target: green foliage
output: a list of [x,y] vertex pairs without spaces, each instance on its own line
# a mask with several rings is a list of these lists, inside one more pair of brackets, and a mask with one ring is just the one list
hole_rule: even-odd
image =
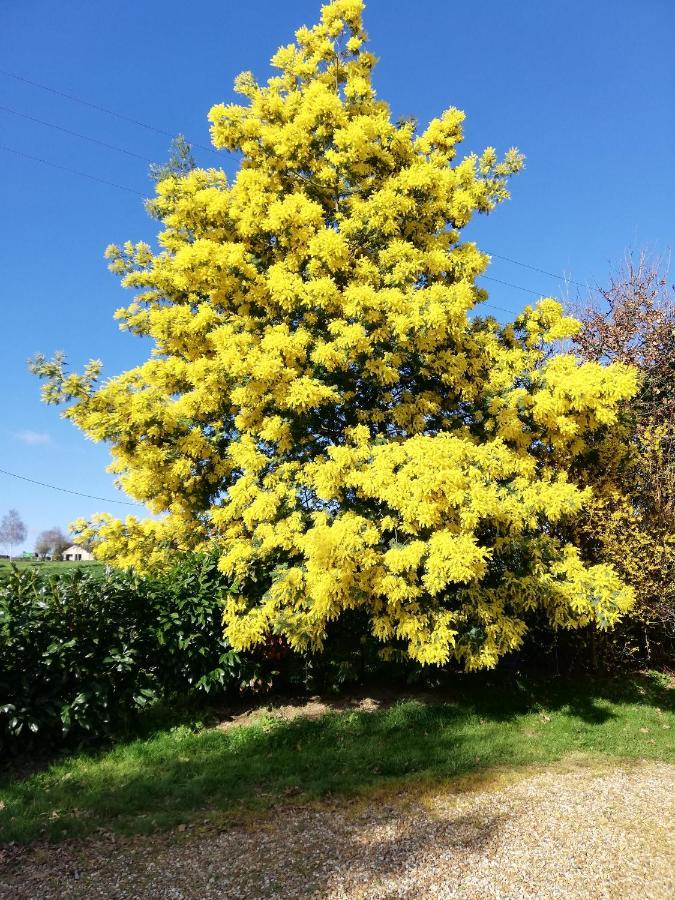
[[323,652],[298,654],[287,651],[283,643],[276,651],[280,681],[295,690],[300,689],[309,693],[336,693],[355,686],[376,682],[405,687],[413,684],[428,687],[435,685],[438,679],[459,667],[451,663],[441,668],[436,666],[426,667],[409,657],[402,642],[383,648],[381,643],[368,632],[366,615],[361,608],[347,611],[327,627]]
[[216,561],[213,557],[179,558],[172,568],[156,578],[132,578],[144,587],[153,612],[152,633],[157,642],[157,680],[162,686],[163,694],[180,693],[195,689],[207,693],[234,685],[239,686],[239,677],[244,671],[244,664],[239,655],[231,649],[222,632],[222,600],[229,590],[229,582],[217,569]]
[[239,658],[221,635],[222,599],[229,586],[209,558],[184,558],[160,578],[143,578],[129,572],[107,570],[104,575],[79,570],[59,576],[46,575],[35,569],[13,570],[0,581],[0,750],[11,751],[33,747],[44,751],[51,746],[106,735],[125,727],[137,711],[155,700],[194,691],[205,692],[240,684],[243,668]]
[[318,719],[299,718],[289,721],[267,715],[251,725],[215,729],[189,718],[180,725],[175,718],[142,739],[129,740],[99,754],[79,753],[28,776],[9,772],[0,783],[0,840],[27,842],[42,837],[55,839],[104,831],[135,833],[207,821],[220,825],[247,810],[268,810],[290,795],[297,804],[335,793],[355,794],[368,788],[414,782],[422,785],[470,774],[489,784],[495,768],[550,764],[572,753],[576,759],[674,759],[672,689],[659,677],[621,677],[611,681],[539,682],[494,680],[459,674],[446,693],[403,695],[391,706],[382,695],[382,707],[372,712],[359,711],[347,698],[340,708]]
[[0,579],[0,751],[13,752],[28,749],[47,751],[56,747],[116,734],[128,728],[140,710],[159,700],[197,694],[214,696],[229,690],[258,694],[281,688],[296,692],[333,691],[376,677],[399,681],[421,668],[408,660],[382,659],[380,644],[364,632],[360,610],[331,625],[324,654],[294,654],[282,638],[270,636],[264,646],[243,656],[233,651],[222,632],[222,606],[231,586],[211,556],[183,556],[168,570],[152,576],[82,564],[72,567],[64,563],[3,567]]
[[161,163],[150,163],[149,174],[153,181],[158,182],[170,177],[180,177],[190,173],[197,166],[192,153],[192,148],[183,135],[179,134],[171,142],[168,161]]

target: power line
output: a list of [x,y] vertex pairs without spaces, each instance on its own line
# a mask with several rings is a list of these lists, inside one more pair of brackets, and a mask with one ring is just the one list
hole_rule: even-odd
[[490,256],[531,270],[548,276],[552,278],[576,285],[585,289],[587,286],[575,280],[562,275],[556,274],[535,266],[516,260],[512,258],[499,255],[486,250],[486,251]]
[[[0,74],[88,107],[167,137],[173,138],[176,136],[168,131],[138,120],[116,111],[25,77],[5,69],[0,69]],[[58,125],[25,115],[7,107],[0,107],[4,110],[83,139],[149,162],[153,161],[131,151],[111,145],[97,139],[70,130]],[[585,289],[587,285],[566,276],[558,274],[516,259],[487,251],[494,258],[531,270],[563,282],[575,285]],[[219,153],[215,148],[190,141],[191,146],[213,153]],[[508,285],[521,290],[529,290],[516,285]]]
[[[5,145],[0,145],[0,149],[13,154],[84,178],[137,195],[145,199],[145,195],[135,189],[73,169],[15,149]],[[539,297],[546,296],[546,292],[539,292],[505,281],[486,275],[482,275],[478,277],[529,293]],[[492,308],[512,315],[514,311],[486,302],[483,306]]]
[[481,275],[477,277],[507,286],[526,292],[539,297],[546,297],[547,293],[533,290],[499,279],[485,275]]
[[[0,69],[0,74],[40,89],[98,111],[172,139],[176,136],[170,132],[103,106],[54,88],[40,82],[35,81],[5,69]],[[190,142],[192,146],[212,153],[218,152],[212,147],[194,142]]]
[[0,111],[8,112],[14,115],[78,138],[135,158],[151,164],[153,161],[148,158],[119,146],[111,144],[96,138],[72,130],[62,126],[18,111],[10,107],[0,105]]
[[0,144],[0,149],[5,151],[41,164],[57,169],[109,186],[131,193],[146,199],[144,194],[136,190],[120,184],[65,166],[32,155],[8,146]]
[[24,476],[2,469],[0,469],[0,473],[11,477],[54,490],[107,503],[113,503],[122,505],[141,506],[144,504],[131,501],[118,500],[91,495],[77,491],[72,490],[46,483]]
[[481,308],[486,308],[495,310],[506,313],[509,315],[513,316],[517,315],[517,312],[498,305],[487,302],[480,302],[476,306],[472,308],[472,311],[476,311],[480,312]]
[[[37,157],[4,145],[0,145],[0,149],[42,164],[110,186],[145,197],[142,193],[126,186],[122,185]],[[142,160],[146,162],[152,161],[134,152],[107,143],[100,140],[17,111],[11,108],[0,105],[0,110],[5,111],[46,126],[54,128],[77,137]],[[566,281],[584,287],[581,283],[513,259],[486,251],[491,256],[549,276],[556,279]],[[546,296],[546,292],[535,291],[513,283],[482,274],[480,277],[490,281],[541,297]],[[485,303],[484,305],[509,313],[514,312],[498,305]]]

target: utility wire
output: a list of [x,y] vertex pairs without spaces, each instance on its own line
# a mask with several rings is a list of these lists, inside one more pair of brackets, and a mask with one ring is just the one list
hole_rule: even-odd
[[[176,137],[172,133],[105,107],[35,81],[5,69],[0,68],[0,74],[70,100],[125,121],[171,138]],[[0,109],[78,137],[143,160],[151,163],[147,158],[128,150],[108,144],[95,138],[72,131],[61,126],[32,117],[2,105]],[[515,259],[494,253],[486,249],[490,256],[501,260],[585,289],[587,285],[573,279]],[[212,147],[193,142],[188,142],[194,147],[213,153],[219,152]],[[500,282],[506,285],[522,290],[529,290],[516,285],[510,285],[506,282]]]
[[497,305],[487,302],[479,302],[474,308],[473,306],[471,311],[479,313],[485,308],[495,310],[506,313],[509,315],[513,316],[517,315],[517,311],[509,309],[505,307]]
[[486,250],[487,253],[494,258],[514,264],[548,276],[552,278],[573,284],[586,289],[587,286],[573,279],[554,273],[548,271],[514,259],[509,257],[502,256],[498,254],[492,253],[488,250]]
[[[14,72],[0,68],[0,74],[72,101],[127,122],[173,139],[176,135],[172,133],[103,106],[86,100],[36,81],[29,79]],[[194,142],[190,142],[192,146],[212,153],[218,152],[212,147]]]
[[[0,144],[0,149],[16,155],[78,176],[137,195],[145,199],[145,195],[129,187],[94,176],[26,153],[4,145]],[[539,297],[546,296],[546,292],[539,292],[508,282],[485,275],[478,277],[532,294]],[[512,315],[515,311],[486,302],[481,306],[492,308]]]
[[122,153],[148,163],[152,163],[152,160],[137,153],[90,136],[69,129],[55,123],[49,122],[41,119],[18,111],[10,107],[0,105],[0,110],[47,127],[60,131],[67,134],[117,152]]
[[131,193],[146,199],[144,194],[136,190],[120,184],[65,166],[32,155],[8,146],[0,144],[0,149],[16,155],[75,175]]
[[533,290],[499,279],[485,275],[481,275],[477,277],[487,280],[532,294],[539,297],[546,297],[548,293]]
[[24,476],[2,469],[0,469],[0,473],[11,477],[44,487],[78,496],[96,500],[107,503],[113,503],[122,505],[139,506],[144,505],[136,502],[105,498],[76,491],[46,483]]
[[[42,164],[110,186],[144,197],[142,193],[126,186],[122,185],[37,157],[4,145],[0,145],[0,149]],[[118,147],[44,121],[18,112],[8,107],[0,105],[0,109],[23,117],[106,147],[138,158],[150,163],[150,160],[123,148]],[[546,292],[533,290],[513,283],[486,275],[482,275],[478,277],[540,297],[546,296]],[[559,276],[542,269],[486,251],[490,256],[507,261],[560,280],[567,280],[563,276]],[[489,303],[485,303],[482,305],[509,313],[514,311]],[[580,283],[569,279],[570,283],[584,286]]]

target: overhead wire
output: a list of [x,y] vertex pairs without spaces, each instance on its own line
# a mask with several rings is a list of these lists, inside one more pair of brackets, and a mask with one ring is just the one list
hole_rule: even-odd
[[566,282],[584,288],[588,286],[565,275],[560,275],[549,271],[512,258],[493,253],[488,250],[485,250],[491,257],[517,265],[548,276],[552,278]]
[[516,284],[486,275],[479,275],[477,277],[519,290],[539,297],[543,297],[547,296],[547,293],[533,290]]
[[114,151],[121,153],[148,163],[154,163],[152,160],[135,152],[119,146],[108,143],[99,139],[67,128],[62,126],[19,111],[10,107],[0,104],[0,110],[47,127],[60,131],[64,133],[95,144]]
[[[0,67],[0,74],[104,113],[159,134],[173,138],[175,135],[168,131],[118,112],[100,104],[89,101]],[[1,105],[0,109],[37,122],[43,125],[57,129],[74,136],[138,158],[148,162],[152,161],[132,151],[106,143],[90,136],[39,119]],[[547,276],[557,280],[583,288],[588,288],[583,283],[571,278],[511,257],[493,253],[486,249],[487,253],[492,257]],[[545,292],[540,293],[505,281],[501,282],[497,279],[490,280],[524,291],[542,296]],[[215,148],[195,142],[187,141],[194,147],[214,153],[219,153]]]
[[127,186],[80,171],[33,155],[4,144],[0,144],[0,149],[13,154],[50,167],[57,169],[112,187],[137,195],[145,199],[145,195],[141,192]]
[[[0,68],[0,74],[7,76],[106,113],[161,134],[171,136],[170,132],[137,120],[98,104],[83,99],[11,72]],[[146,162],[152,162],[148,158],[126,148],[113,145],[99,139],[19,111],[0,104],[0,110],[57,130],[75,137],[142,160]],[[0,145],[0,149],[51,167],[141,196],[145,196],[141,192],[124,185],[37,157],[6,145]],[[585,287],[582,283],[573,279],[507,256],[486,251],[491,257],[528,269],[569,284]],[[483,274],[483,279],[537,296],[545,296],[547,292],[533,290],[518,284]],[[486,302],[482,306],[511,314],[513,310]],[[192,145],[213,151],[210,147],[194,144]]]
[[[144,194],[129,187],[59,164],[32,155],[0,143],[0,149],[25,158],[31,161],[40,163],[80,177],[128,192],[144,198]],[[485,275],[478,276],[478,277],[540,297],[546,296],[547,292],[534,290],[506,281]],[[481,304],[481,308],[489,308],[512,315],[516,311],[486,301]]]
[[81,492],[47,483],[0,468],[0,474],[2,474],[43,487],[70,494],[107,503],[113,503],[121,505],[138,506],[144,505],[134,501],[128,501],[102,497]]
[[[0,74],[44,91],[166,137],[175,138],[173,133],[117,111],[2,68]],[[150,159],[135,152],[82,133],[19,111],[8,106],[0,105],[0,110],[106,148],[149,163]],[[144,194],[130,187],[36,156],[0,143],[0,149],[26,159],[144,198]],[[1,474],[53,490],[106,503],[142,507],[140,503],[97,496],[47,483],[0,468]],[[582,288],[587,286],[578,281],[509,257],[487,251],[489,256]],[[492,276],[482,275],[483,279],[540,297],[545,296],[546,292],[537,291]],[[513,315],[514,311],[485,301],[481,306]],[[191,146],[212,153],[218,153],[213,147],[190,141]]]
[[[173,133],[99,104],[84,99],[4,69],[0,69],[0,74],[129,123],[172,139]],[[127,149],[18,111],[10,107],[0,105],[0,110],[106,148],[150,163],[150,159]],[[35,162],[108,186],[143,197],[142,193],[130,187],[38,157],[5,145],[0,145],[0,149]],[[43,482],[0,468],[1,474],[54,490],[107,503],[134,506],[143,505],[135,502],[101,497]],[[570,284],[585,287],[582,283],[572,279],[500,254],[490,253],[492,257]],[[536,291],[492,276],[482,275],[483,279],[540,297],[545,296],[545,292]],[[485,301],[482,306],[512,315],[514,311]],[[191,146],[213,153],[217,152],[214,148],[191,141]]]
[[[177,136],[173,133],[99,104],[87,100],[37,81],[30,79],[4,68],[0,68],[0,74],[13,79],[27,84],[68,100],[98,111],[172,139]],[[213,153],[218,153],[215,148],[195,142],[190,141],[191,146]]]
[[[96,176],[31,155],[6,145],[0,144],[0,149],[39,163],[94,181],[143,197],[146,195],[134,189]],[[478,277],[487,280],[540,297],[547,296],[547,291],[536,291],[489,275],[482,275]],[[510,313],[514,311],[487,302],[482,305]]]

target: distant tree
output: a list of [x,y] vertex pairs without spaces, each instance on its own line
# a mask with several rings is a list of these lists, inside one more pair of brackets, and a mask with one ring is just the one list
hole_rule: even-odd
[[669,279],[667,261],[642,252],[637,256],[628,254],[624,263],[613,272],[606,287],[599,287],[586,303],[580,304],[576,314],[583,326],[574,339],[577,349],[585,359],[608,363],[619,362],[636,366],[641,373],[641,388],[632,403],[641,424],[675,426],[675,394],[671,388],[675,379],[675,287]]
[[70,542],[68,538],[59,527],[53,527],[40,533],[36,541],[35,548],[36,553],[43,559],[48,556],[54,559],[59,558]]
[[52,557],[60,556],[67,548],[71,543],[70,537],[57,527],[50,530],[54,532],[53,536]]
[[43,530],[37,537],[35,545],[35,552],[40,559],[44,559],[50,555],[51,546],[48,537],[47,538],[48,532]]
[[[640,389],[630,404],[633,431],[632,440],[625,443],[633,452],[632,465],[623,468],[624,487],[633,497],[633,504],[675,530],[675,288],[669,279],[666,260],[651,257],[644,251],[637,258],[629,254],[624,264],[614,272],[607,287],[599,289],[577,313],[583,327],[574,339],[578,351],[584,359],[591,361],[628,363],[640,371]],[[604,474],[614,481],[616,473],[603,467]]]
[[17,510],[11,508],[0,523],[0,543],[8,545],[10,560],[13,555],[13,548],[24,541],[26,537],[26,527]]

